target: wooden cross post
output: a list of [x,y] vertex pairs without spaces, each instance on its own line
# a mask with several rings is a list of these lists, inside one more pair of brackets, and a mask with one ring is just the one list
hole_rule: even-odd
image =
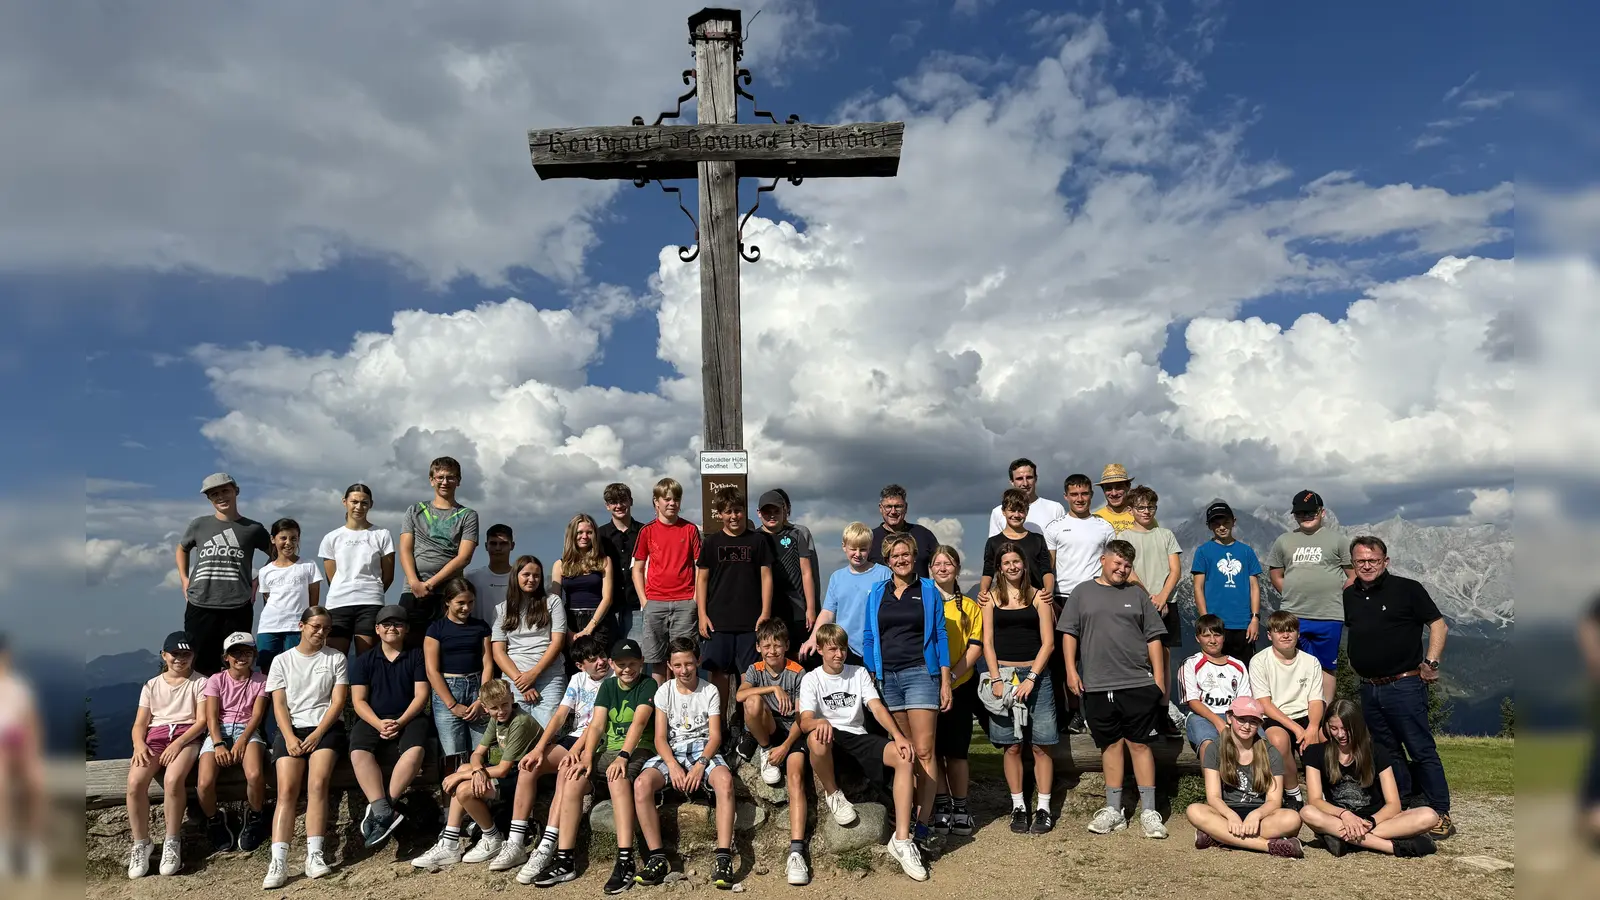
[[[528,135],[533,167],[540,178],[629,179],[641,187],[652,181],[697,178],[699,190],[696,248],[680,247],[680,259],[700,259],[704,411],[704,451],[735,451],[743,448],[739,267],[741,257],[754,262],[760,249],[743,245],[738,207],[738,178],[774,179],[758,193],[772,190],[780,178],[795,184],[810,177],[895,176],[905,127],[901,121],[811,126],[792,116],[782,125],[769,113],[755,110],[772,124],[737,124],[738,96],[755,99],[738,84],[751,82],[749,72],[738,68],[743,38],[740,10],[707,8],[687,20],[697,68],[683,73],[686,84],[693,77],[695,86],[679,99],[679,110],[660,115],[653,126],[636,117],[633,125],[531,130]],[[682,102],[697,95],[698,125],[662,125],[663,120],[677,118]]]

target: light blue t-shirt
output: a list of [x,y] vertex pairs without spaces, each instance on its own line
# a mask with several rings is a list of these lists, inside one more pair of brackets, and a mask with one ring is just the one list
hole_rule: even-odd
[[862,636],[864,632],[868,594],[876,584],[889,580],[892,576],[891,570],[881,564],[874,564],[865,572],[858,574],[846,566],[834,572],[831,576],[823,603],[823,609],[833,611],[834,621],[847,632],[850,649],[858,655],[863,653]]
[[1262,570],[1258,557],[1252,548],[1239,540],[1225,546],[1213,539],[1198,547],[1193,556],[1191,572],[1205,575],[1203,588],[1208,612],[1222,618],[1227,629],[1246,629],[1251,621],[1250,599],[1250,577],[1260,577]]

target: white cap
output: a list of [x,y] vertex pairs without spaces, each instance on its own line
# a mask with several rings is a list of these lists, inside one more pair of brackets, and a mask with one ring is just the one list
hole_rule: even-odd
[[240,631],[229,634],[224,640],[223,645],[225,652],[237,646],[248,646],[252,649],[256,648],[256,641],[253,635],[247,632]]

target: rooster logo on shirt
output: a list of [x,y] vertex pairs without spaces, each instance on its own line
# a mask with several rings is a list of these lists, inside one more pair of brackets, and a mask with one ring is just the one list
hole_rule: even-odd
[[1236,587],[1235,578],[1242,570],[1242,563],[1230,553],[1217,561],[1217,569],[1226,577],[1226,587],[1232,588]]

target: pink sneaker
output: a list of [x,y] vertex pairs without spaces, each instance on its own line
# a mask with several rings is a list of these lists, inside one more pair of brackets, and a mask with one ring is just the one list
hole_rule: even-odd
[[1285,858],[1299,859],[1305,857],[1299,838],[1289,837],[1268,840],[1268,853],[1272,856]]
[[1219,842],[1207,833],[1203,831],[1197,831],[1195,841],[1195,848],[1198,850],[1204,850],[1219,846]]

